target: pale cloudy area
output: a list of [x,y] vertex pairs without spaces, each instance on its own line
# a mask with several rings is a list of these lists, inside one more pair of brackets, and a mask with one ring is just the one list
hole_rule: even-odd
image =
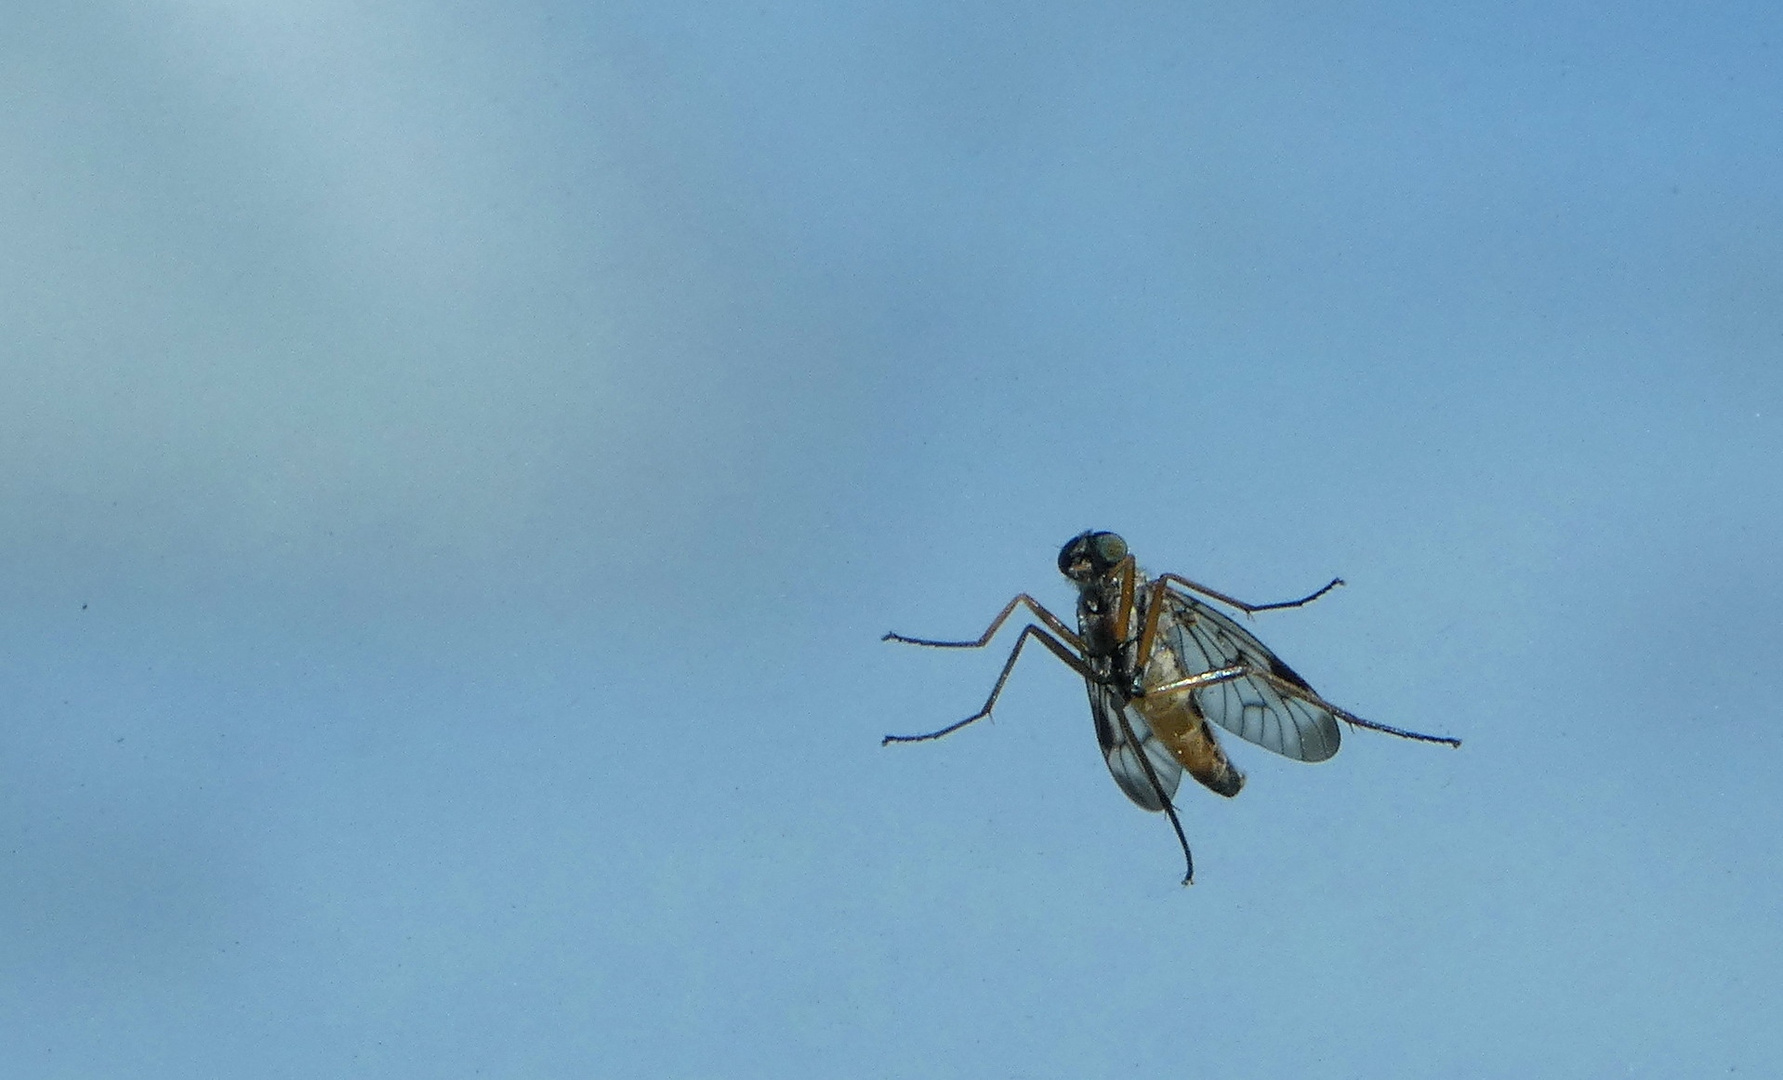
[[[1235,1077],[1758,1076],[1779,1059],[1779,879],[1778,534],[1783,521],[1783,22],[1765,6],[1252,6],[224,3],[13,5],[0,28],[0,1047],[20,1076],[1122,1076],[1180,1071]],[[882,632],[971,637],[1018,590],[1069,611],[1057,548],[1088,527],[1120,530],[1144,562],[1262,602],[1345,576],[1348,588],[1254,627],[1325,694],[1375,721],[1463,736],[1459,752],[1350,731],[1337,759],[1309,767],[1234,744],[1250,786],[1233,802],[1185,787],[1178,799],[1199,872],[1186,891],[1168,824],[1125,801],[1099,761],[1081,685],[1040,651],[1022,660],[993,722],[936,743],[880,749],[881,734],[939,728],[981,703],[1003,655],[898,650]]]

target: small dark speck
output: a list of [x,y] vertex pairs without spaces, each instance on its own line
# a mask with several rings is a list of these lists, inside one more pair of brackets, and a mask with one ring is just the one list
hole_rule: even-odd
[[81,610],[86,611],[88,608],[88,604],[84,603],[81,606]]
[[118,737],[113,742],[117,744],[121,744],[125,741],[124,737]]

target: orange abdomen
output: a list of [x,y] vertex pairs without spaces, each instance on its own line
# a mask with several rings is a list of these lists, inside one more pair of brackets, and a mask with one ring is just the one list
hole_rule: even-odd
[[1186,771],[1204,786],[1218,794],[1228,797],[1237,795],[1246,779],[1232,764],[1194,701],[1192,692],[1186,692],[1134,699],[1133,704],[1145,718],[1158,738],[1162,740]]

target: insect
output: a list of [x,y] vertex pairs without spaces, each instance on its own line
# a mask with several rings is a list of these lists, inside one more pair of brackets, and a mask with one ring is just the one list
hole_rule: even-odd
[[932,733],[885,736],[882,745],[938,739],[989,716],[1027,642],[1035,639],[1085,680],[1098,742],[1117,785],[1138,807],[1167,815],[1186,859],[1184,886],[1193,882],[1193,857],[1173,801],[1183,770],[1220,796],[1235,797],[1246,780],[1228,758],[1208,721],[1247,741],[1298,761],[1323,762],[1337,753],[1342,732],[1337,721],[1413,740],[1460,746],[1460,739],[1419,733],[1365,720],[1327,701],[1237,621],[1198,597],[1205,597],[1246,613],[1305,606],[1344,583],[1338,578],[1303,599],[1251,605],[1170,572],[1150,579],[1139,569],[1123,538],[1109,531],[1087,531],[1071,539],[1059,553],[1058,568],[1079,589],[1076,632],[1025,592],[1010,600],[977,641],[938,641],[887,633],[882,640],[939,648],[984,648],[1018,607],[1025,605],[1041,625],[1029,623],[1022,630],[983,707],[973,715]]

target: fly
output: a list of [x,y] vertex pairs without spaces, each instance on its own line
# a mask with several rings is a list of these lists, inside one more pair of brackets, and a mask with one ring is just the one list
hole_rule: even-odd
[[1070,540],[1059,553],[1058,568],[1079,589],[1076,632],[1025,592],[1010,600],[977,641],[936,641],[889,633],[883,639],[936,648],[984,648],[1018,607],[1025,605],[1039,622],[1024,626],[983,707],[977,713],[937,731],[918,735],[886,735],[882,744],[934,740],[989,716],[1027,641],[1035,639],[1085,680],[1098,741],[1116,784],[1138,807],[1167,815],[1186,859],[1185,886],[1193,881],[1193,856],[1172,800],[1184,771],[1218,795],[1235,797],[1246,780],[1229,759],[1209,723],[1285,757],[1310,763],[1327,760],[1337,753],[1342,733],[1337,721],[1413,740],[1461,746],[1458,738],[1424,734],[1365,720],[1327,701],[1238,622],[1199,597],[1205,597],[1247,613],[1304,606],[1344,583],[1338,578],[1303,599],[1251,605],[1170,572],[1150,579],[1140,570],[1122,538],[1112,532],[1088,531]]

